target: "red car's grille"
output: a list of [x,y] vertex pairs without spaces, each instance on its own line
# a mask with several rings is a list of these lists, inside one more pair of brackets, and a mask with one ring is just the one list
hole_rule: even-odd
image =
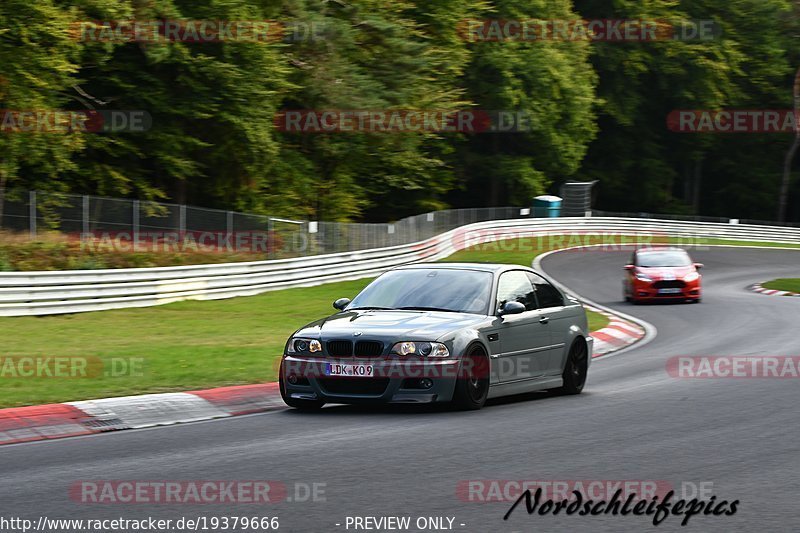
[[662,280],[660,281],[656,281],[653,285],[656,289],[669,288],[684,288],[686,285],[684,281],[678,280]]

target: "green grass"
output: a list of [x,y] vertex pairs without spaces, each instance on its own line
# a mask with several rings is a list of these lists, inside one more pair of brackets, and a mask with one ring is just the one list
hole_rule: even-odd
[[609,319],[604,315],[587,309],[586,311],[588,320],[588,325],[590,332],[596,331],[603,328],[609,324]]
[[775,290],[786,291],[797,293],[800,293],[800,278],[780,278],[761,284],[763,288]]
[[0,377],[0,406],[5,407],[134,394],[187,390],[226,385],[274,381],[277,375],[276,366],[287,338],[297,328],[312,320],[326,316],[333,312],[332,303],[338,297],[352,297],[369,282],[362,280],[270,292],[255,296],[213,301],[187,301],[157,307],[42,317],[0,318],[2,334],[2,356],[100,357],[108,366],[113,358],[143,358],[141,375],[87,378],[40,378]]
[[[255,296],[215,301],[189,301],[154,307],[56,316],[0,318],[0,357],[17,356],[56,356],[99,357],[107,365],[116,358],[142,358],[142,371],[136,375],[88,378],[17,378],[0,376],[0,407],[27,405],[133,394],[188,390],[218,386],[272,381],[276,379],[278,361],[286,339],[294,330],[312,320],[324,317],[333,312],[331,304],[336,298],[353,296],[370,281],[366,279],[318,286],[270,292]],[[453,254],[447,261],[486,261],[530,265],[535,256],[547,250],[584,243],[562,238],[546,239],[515,239],[502,243],[487,243]],[[602,315],[589,312],[590,330],[604,327],[608,320]],[[697,243],[730,244],[723,241]]]
[[686,239],[674,238],[669,242],[679,245],[691,246],[692,244],[703,245],[718,245],[741,246],[755,246],[769,248],[787,248],[800,249],[800,243],[782,243],[762,241],[743,241],[723,239],[695,239],[688,241]]

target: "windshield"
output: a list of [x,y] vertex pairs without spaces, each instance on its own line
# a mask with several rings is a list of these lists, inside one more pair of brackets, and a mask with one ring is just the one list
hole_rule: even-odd
[[493,275],[488,272],[454,269],[410,269],[390,271],[380,276],[355,297],[347,309],[366,308],[438,310],[479,314],[486,314],[490,297]]
[[637,257],[637,266],[644,267],[683,267],[691,265],[691,261],[687,253],[682,251],[660,251],[658,252],[651,252],[639,253]]

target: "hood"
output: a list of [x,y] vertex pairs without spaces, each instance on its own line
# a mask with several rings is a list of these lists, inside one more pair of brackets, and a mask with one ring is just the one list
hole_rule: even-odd
[[476,325],[487,318],[472,314],[431,311],[396,310],[359,310],[339,313],[311,323],[297,331],[295,335],[326,340],[336,338],[360,339],[419,340],[433,341],[445,334],[455,330]]
[[695,267],[692,265],[687,266],[677,267],[637,267],[637,271],[649,277],[654,280],[668,280],[681,279],[690,273],[695,271]]

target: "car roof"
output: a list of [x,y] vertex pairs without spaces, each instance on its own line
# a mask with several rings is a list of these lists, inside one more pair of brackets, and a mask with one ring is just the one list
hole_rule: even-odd
[[400,266],[393,270],[416,269],[453,269],[468,270],[490,272],[498,272],[510,269],[530,269],[521,265],[492,263],[478,263],[456,262],[439,262],[435,263],[419,263]]
[[676,247],[671,247],[666,246],[662,247],[645,247],[636,249],[636,253],[644,252],[648,253],[657,252],[682,252],[686,253],[686,250]]

